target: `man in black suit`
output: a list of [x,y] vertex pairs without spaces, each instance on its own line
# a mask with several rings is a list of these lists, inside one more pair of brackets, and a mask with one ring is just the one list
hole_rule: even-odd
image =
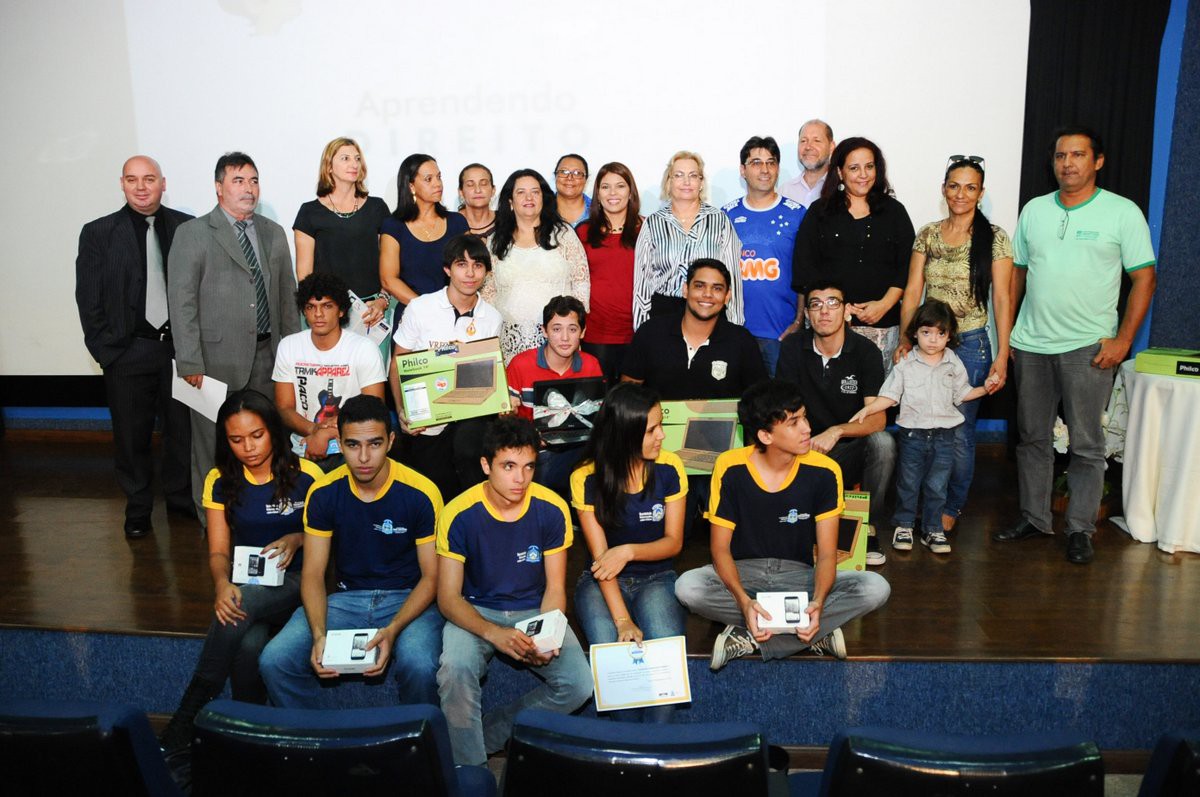
[[156,417],[161,419],[163,450],[161,481],[169,510],[194,516],[189,473],[190,430],[187,407],[171,399],[173,345],[168,317],[166,259],[176,227],[193,217],[161,205],[165,184],[159,165],[152,158],[136,155],[125,162],[120,182],[127,202],[124,208],[86,224],[81,231],[76,268],[77,274],[76,297],[86,346],[103,370],[112,421],[117,479],[127,498],[124,532],[127,538],[141,538],[151,531],[153,465],[151,443]]

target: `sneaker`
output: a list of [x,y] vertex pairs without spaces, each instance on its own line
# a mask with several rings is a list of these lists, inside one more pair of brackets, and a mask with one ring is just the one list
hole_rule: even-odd
[[886,563],[886,556],[881,550],[879,546],[878,538],[871,527],[865,526],[868,533],[867,542],[866,564],[869,566],[880,566]]
[[756,651],[759,646],[746,628],[732,625],[727,625],[717,638],[714,645],[709,669],[714,672],[720,670],[728,661],[745,656]]
[[948,541],[944,532],[940,530],[923,531],[920,538],[923,545],[927,547],[934,553],[943,554],[947,554],[951,552],[951,546]]
[[912,527],[897,526],[894,531],[892,546],[895,550],[907,551],[912,549],[914,536]]
[[815,642],[810,646],[810,650],[817,656],[832,656],[840,660],[845,660],[847,656],[847,652],[842,631],[838,628],[821,639]]

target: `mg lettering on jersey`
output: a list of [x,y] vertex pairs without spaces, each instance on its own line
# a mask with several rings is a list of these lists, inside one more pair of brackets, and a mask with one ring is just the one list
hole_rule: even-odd
[[741,261],[741,274],[743,281],[775,281],[779,279],[780,273],[779,260],[774,257],[767,258],[743,257]]

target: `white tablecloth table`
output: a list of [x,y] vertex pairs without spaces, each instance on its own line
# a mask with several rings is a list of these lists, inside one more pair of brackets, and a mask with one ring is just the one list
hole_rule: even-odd
[[1184,551],[1200,553],[1200,380],[1183,377],[1162,376],[1135,372],[1127,362],[1122,369],[1128,388],[1129,409],[1123,461],[1123,500],[1126,524],[1131,537],[1142,542],[1156,542],[1160,549],[1169,553]]

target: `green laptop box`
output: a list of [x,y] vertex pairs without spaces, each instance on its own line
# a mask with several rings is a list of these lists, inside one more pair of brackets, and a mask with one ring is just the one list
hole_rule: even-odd
[[466,343],[452,343],[441,347],[397,355],[396,360],[404,409],[409,427],[416,429],[511,411],[511,403],[498,338],[494,337]]
[[711,474],[716,456],[725,451],[743,446],[742,430],[737,418],[737,399],[732,399],[665,401],[661,403],[663,415],[664,449],[678,454],[683,462],[686,473],[690,475]]
[[1195,379],[1200,377],[1200,351],[1184,349],[1160,348],[1150,348],[1137,353],[1135,360],[1135,372],[1158,375],[1187,377]]

